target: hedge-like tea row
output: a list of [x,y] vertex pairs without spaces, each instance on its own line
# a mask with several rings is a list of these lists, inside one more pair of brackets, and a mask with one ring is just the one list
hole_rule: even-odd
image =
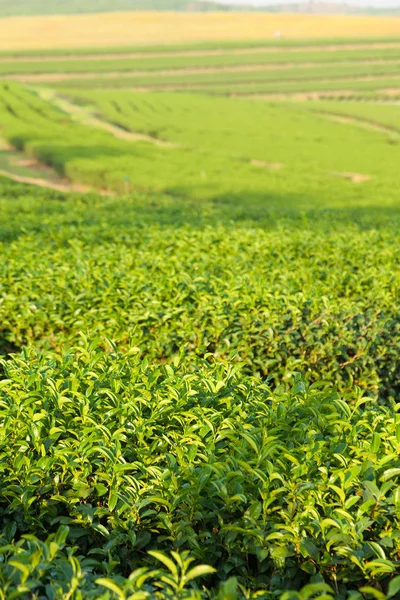
[[327,380],[342,391],[357,385],[384,400],[397,399],[400,388],[398,353],[400,341],[399,299],[400,295],[399,219],[394,211],[371,212],[366,222],[356,215],[353,225],[346,224],[352,216],[338,211],[327,214],[271,218],[261,203],[256,208],[257,219],[244,223],[220,224],[226,213],[235,216],[236,204],[191,206],[183,200],[155,197],[53,201],[37,198],[3,200],[2,236],[7,240],[1,265],[0,302],[1,339],[6,346],[19,348],[31,344],[61,353],[78,340],[79,332],[111,338],[124,347],[135,344],[150,361],[169,362],[180,352],[189,365],[208,354],[244,363],[246,372],[280,384],[291,380],[297,370],[313,381]]
[[[0,416],[2,424],[0,447],[1,494],[0,513],[3,524],[0,571],[7,597],[64,598],[75,588],[86,598],[98,598],[102,578],[107,589],[142,589],[152,595],[154,574],[143,586],[138,574],[126,582],[127,575],[139,568],[156,566],[152,552],[188,551],[197,563],[212,565],[216,571],[198,570],[209,590],[233,574],[247,587],[259,589],[265,599],[312,582],[329,584],[338,599],[368,583],[390,593],[399,587],[400,580],[395,578],[400,550],[400,459],[400,417],[395,406],[385,408],[364,398],[360,390],[344,397],[321,385],[308,386],[299,376],[290,391],[272,391],[266,384],[212,358],[188,371],[176,361],[175,365],[150,369],[134,349],[120,355],[112,344],[102,351],[95,340],[73,348],[63,357],[25,353],[6,362],[4,376],[0,384]],[[182,598],[179,593],[168,595],[168,579],[161,577],[161,597]],[[196,597],[208,597],[199,585]]]
[[235,201],[194,203],[165,196],[131,196],[124,199],[68,196],[1,182],[0,349],[5,358],[0,371],[0,598],[71,599],[155,598],[325,600],[369,600],[399,597],[400,436],[398,347],[399,343],[399,218],[396,209],[332,209],[304,212],[273,210],[254,200],[245,206]]

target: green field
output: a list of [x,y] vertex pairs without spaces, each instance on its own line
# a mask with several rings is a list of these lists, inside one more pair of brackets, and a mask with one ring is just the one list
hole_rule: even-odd
[[242,65],[245,75],[247,66],[254,65],[312,63],[336,67],[338,63],[342,62],[347,64],[356,61],[400,61],[400,44],[395,47],[382,48],[343,50],[321,52],[320,50],[300,49],[296,52],[291,48],[284,51],[278,48],[276,52],[255,48],[251,48],[248,53],[243,50],[216,50],[214,55],[212,50],[204,50],[204,55],[198,55],[196,51],[169,53],[164,56],[160,53],[156,56],[133,53],[131,58],[109,55],[108,60],[77,58],[69,58],[46,61],[45,57],[35,60],[33,58],[28,61],[16,60],[9,62],[5,59],[0,64],[0,74],[5,75],[42,74],[101,73],[105,72],[144,71],[148,70],[156,73],[163,70],[194,69],[217,67],[221,68]]
[[50,55],[34,52],[20,56],[3,54],[0,63],[0,78],[17,80],[28,85],[55,88],[61,91],[71,90],[118,89],[145,91],[188,91],[211,95],[264,95],[273,97],[280,93],[290,97],[296,94],[341,95],[371,98],[394,93],[399,87],[400,42],[397,38],[386,39],[378,38],[371,40],[328,40],[267,42],[237,43],[211,43],[186,46],[160,46],[111,50],[81,51],[72,51],[66,54],[56,53]]
[[[398,166],[400,162],[400,106],[396,103],[400,46],[396,40],[344,43],[326,39],[318,43],[277,44],[226,44],[147,49],[144,56],[120,57],[138,49],[119,49],[112,58],[56,54],[47,62],[34,55],[0,61],[0,214],[0,600],[157,600],[397,600],[400,596],[400,202]],[[71,193],[37,187],[62,183]],[[37,186],[20,183],[36,178]]]
[[128,53],[153,54],[164,54],[169,53],[217,50],[247,50],[257,48],[275,50],[280,48],[289,49],[319,48],[332,49],[332,46],[345,48],[349,46],[373,48],[378,45],[390,47],[400,43],[399,36],[380,35],[368,36],[347,37],[343,36],[337,37],[325,37],[317,36],[313,38],[284,38],[279,40],[273,39],[258,38],[247,40],[215,40],[187,43],[165,43],[140,45],[120,46],[116,45],[79,48],[55,48],[50,51],[38,48],[24,49],[0,50],[0,57],[5,58],[34,58],[39,56],[56,59],[63,57],[89,57],[98,58],[111,55],[123,55]]

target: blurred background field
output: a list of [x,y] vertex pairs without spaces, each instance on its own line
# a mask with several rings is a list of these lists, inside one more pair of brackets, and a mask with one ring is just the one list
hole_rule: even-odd
[[134,45],[203,42],[201,41],[268,39],[273,37],[278,28],[285,38],[306,38],[323,37],[400,35],[400,20],[389,16],[347,15],[311,15],[232,12],[116,12],[87,15],[51,15],[24,17],[9,17],[0,21],[0,50],[56,49],[86,47],[125,46]]

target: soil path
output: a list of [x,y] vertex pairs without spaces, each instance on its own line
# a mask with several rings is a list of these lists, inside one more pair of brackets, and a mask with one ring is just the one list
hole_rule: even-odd
[[[0,79],[19,81],[23,83],[52,83],[76,80],[96,80],[123,79],[136,77],[139,78],[147,78],[193,75],[227,73],[281,71],[303,69],[310,69],[325,66],[317,62],[296,63],[287,62],[283,63],[251,64],[211,67],[203,66],[187,68],[166,69],[156,70],[139,70],[96,72],[72,73],[32,73],[1,75]],[[393,65],[398,63],[400,68],[400,61],[396,59],[388,60],[370,60],[342,61],[329,63],[329,68],[348,66]]]
[[118,139],[129,141],[144,141],[159,146],[171,148],[179,147],[180,146],[171,142],[158,139],[149,135],[126,130],[118,125],[103,120],[90,112],[86,107],[77,105],[64,98],[57,96],[54,92],[47,90],[42,90],[40,96],[44,99],[51,102],[63,111],[73,117],[78,121],[84,124],[106,131]]
[[17,182],[35,186],[50,189],[61,192],[75,192],[84,193],[95,192],[104,196],[114,196],[114,194],[107,190],[97,190],[88,186],[80,184],[75,184],[67,181],[59,182],[42,178],[22,176],[6,170],[0,170],[0,176],[5,177]]
[[267,169],[274,170],[278,170],[283,169],[284,165],[283,163],[273,162],[269,162],[256,159],[252,159],[250,162],[251,165]]
[[[326,91],[316,90],[305,92],[291,92],[251,93],[247,92],[239,93],[234,93],[228,94],[232,97],[235,97],[254,100],[293,100],[300,101],[344,98],[356,101],[357,97],[364,99],[364,90],[337,89],[337,90]],[[389,97],[400,96],[400,87],[396,88],[382,88],[375,91],[375,93],[379,92],[380,95]]]
[[174,57],[199,56],[241,55],[265,53],[268,54],[280,53],[319,52],[336,52],[342,50],[392,49],[400,48],[400,42],[373,42],[369,43],[332,44],[328,45],[280,46],[269,47],[263,46],[257,46],[245,48],[230,48],[211,49],[170,51],[166,50],[161,52],[138,52],[91,54],[49,55],[45,54],[41,55],[29,56],[0,57],[0,63],[48,62],[62,62],[74,60],[84,60],[99,61],[123,59],[164,58]]
[[0,150],[3,156],[0,171],[0,176],[10,179],[17,182],[62,192],[72,192],[85,193],[94,192],[104,196],[113,196],[115,195],[111,190],[100,189],[87,185],[72,182],[66,178],[59,176],[55,170],[50,166],[31,157],[28,157],[4,140],[0,138]]
[[336,177],[339,177],[350,181],[357,184],[364,183],[370,180],[371,180],[371,176],[363,174],[356,173],[350,172],[332,172],[331,174]]
[[[250,79],[243,79],[239,81],[235,80],[225,80],[221,83],[211,81],[189,82],[185,82],[174,84],[168,84],[167,82],[152,84],[146,87],[140,87],[140,91],[146,90],[178,91],[182,89],[196,91],[201,88],[211,88],[217,92],[221,85],[223,93],[225,86],[234,85],[242,85],[257,86],[265,83],[270,84],[279,84],[283,82],[289,84],[297,83],[301,86],[302,84],[311,82],[316,84],[320,83],[341,82],[353,81],[364,82],[371,82],[383,80],[395,81],[400,79],[400,75],[396,74],[381,74],[377,75],[345,75],[337,77],[331,77],[301,78],[303,79],[289,77],[272,79],[266,81]],[[241,92],[234,92],[232,93],[240,95]],[[243,94],[249,93],[244,90]]]
[[351,124],[366,129],[378,131],[387,134],[398,136],[400,135],[400,129],[379,123],[375,121],[364,118],[351,115],[347,115],[339,113],[330,112],[323,110],[316,110],[315,113],[332,121],[345,124]]

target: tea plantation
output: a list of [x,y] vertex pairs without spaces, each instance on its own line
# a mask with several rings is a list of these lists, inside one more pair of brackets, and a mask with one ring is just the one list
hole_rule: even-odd
[[[268,212],[260,202],[257,216],[235,214],[235,205],[207,203],[200,205],[166,196],[133,195],[122,199],[61,195],[2,181],[2,259],[1,316],[3,353],[7,353],[1,383],[1,511],[3,524],[0,567],[4,597],[149,598],[265,597],[308,598],[322,590],[325,598],[366,598],[397,597],[400,538],[399,518],[400,420],[395,402],[398,395],[399,212],[395,209],[357,213],[329,210],[287,215]],[[215,571],[201,569],[194,572],[205,577],[186,581],[179,565],[188,551],[197,565],[212,565]],[[297,590],[310,584],[299,596],[283,590]]]
[[[0,599],[65,600],[186,600],[387,600],[400,598],[400,288],[399,107],[323,99],[311,103],[219,97],[192,93],[87,89],[33,88],[5,81],[0,85],[0,172],[0,232]],[[82,193],[55,191],[60,184]]]

